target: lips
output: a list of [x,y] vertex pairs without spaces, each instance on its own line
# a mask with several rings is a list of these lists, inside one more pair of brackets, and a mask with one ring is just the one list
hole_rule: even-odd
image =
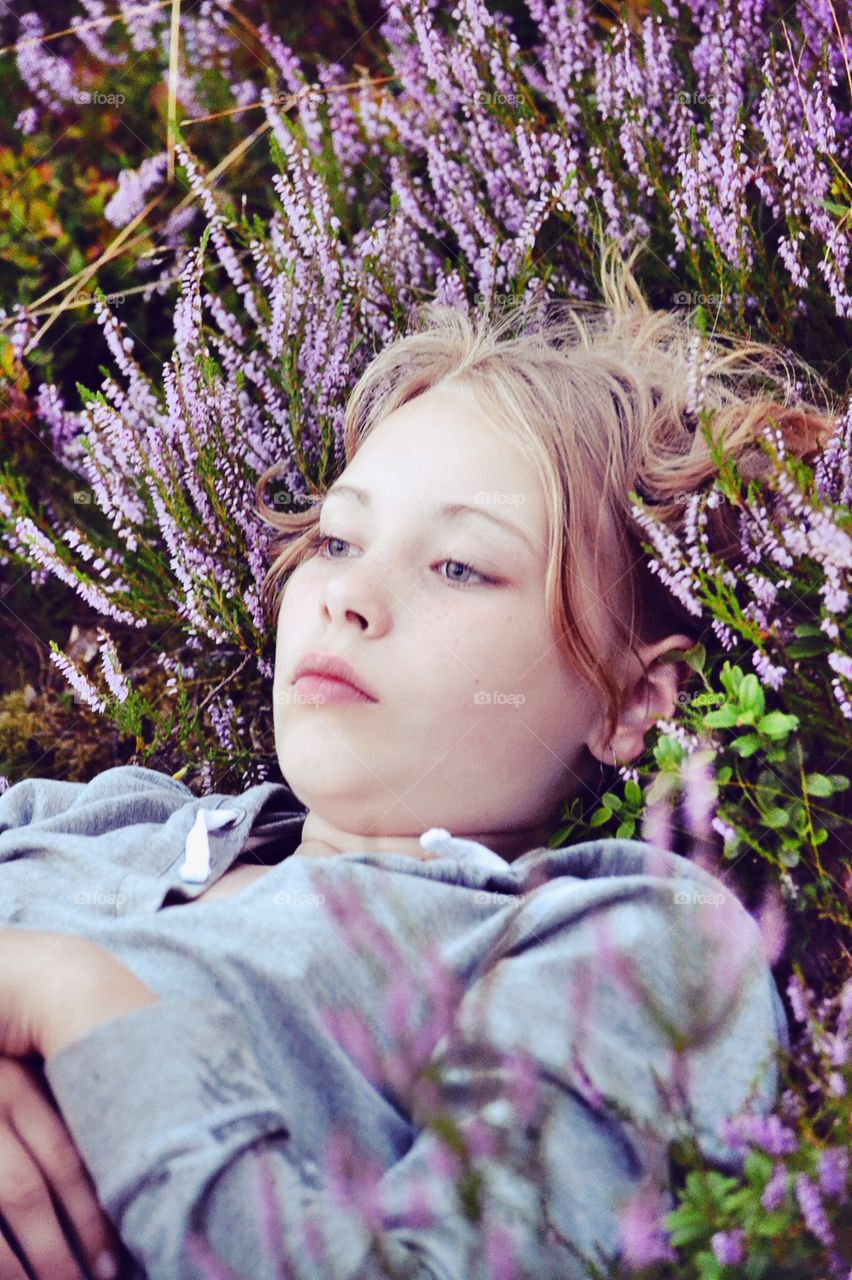
[[295,670],[292,683],[304,675],[320,676],[344,683],[373,701],[379,700],[368,684],[361,678],[351,665],[339,656],[318,651],[309,651],[301,660]]

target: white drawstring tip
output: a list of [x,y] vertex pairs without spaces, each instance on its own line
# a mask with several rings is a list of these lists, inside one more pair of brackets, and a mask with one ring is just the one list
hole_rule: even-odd
[[240,816],[237,811],[226,809],[202,809],[197,811],[194,823],[186,838],[184,861],[179,870],[178,874],[181,880],[187,883],[205,883],[210,874],[210,850],[207,834],[208,830],[217,830]]
[[460,861],[478,862],[482,864],[505,868],[506,860],[480,843],[454,837],[445,828],[430,828],[419,837],[420,845],[427,850]]

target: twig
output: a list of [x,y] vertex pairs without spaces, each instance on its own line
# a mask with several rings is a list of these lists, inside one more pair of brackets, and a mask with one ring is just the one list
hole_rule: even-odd
[[[350,82],[341,85],[322,87],[310,85],[297,92],[280,95],[276,102],[287,110],[308,93],[324,94],[343,91],[368,85],[380,85],[396,78],[392,76],[384,76]],[[262,101],[224,110],[204,116],[182,119],[181,126],[202,122],[210,121],[238,114],[253,109],[266,109]]]
[[132,15],[143,13],[172,4],[172,0],[154,0],[153,3],[137,6],[120,13],[93,18],[51,34],[37,37],[28,37],[12,45],[0,48],[0,56],[36,44],[41,44],[58,39],[67,35],[72,35],[81,30],[110,24],[116,21],[121,21]]
[[180,0],[172,0],[170,34],[167,110],[167,181],[171,184],[174,180],[175,130],[177,91],[180,24]]
[[218,692],[235,678],[251,659],[253,653],[247,653],[240,665],[217,685],[197,708],[197,713],[200,714],[205,708],[210,701]]
[[54,310],[44,324],[32,338],[23,353],[28,354],[38,343],[47,330],[70,304],[83,287],[109,256],[116,256],[109,251],[117,249],[136,227],[164,197],[165,192],[160,192],[145,207],[119,234],[100,258],[79,273],[76,284]]

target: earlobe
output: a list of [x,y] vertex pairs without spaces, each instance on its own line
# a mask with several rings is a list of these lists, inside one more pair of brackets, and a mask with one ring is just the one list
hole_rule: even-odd
[[604,764],[623,763],[633,760],[645,750],[645,736],[657,720],[674,715],[680,681],[689,669],[682,663],[663,660],[671,651],[689,649],[695,643],[686,635],[676,634],[655,642],[637,645],[636,652],[645,664],[648,673],[646,678],[638,662],[635,666],[636,674],[632,684],[625,691],[620,719],[615,731],[608,743],[602,740],[599,725],[593,739],[587,742],[590,752]]

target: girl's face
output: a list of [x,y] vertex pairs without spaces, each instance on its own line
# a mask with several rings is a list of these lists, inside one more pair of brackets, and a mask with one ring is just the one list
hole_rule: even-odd
[[[599,697],[562,657],[546,617],[545,576],[548,549],[543,490],[533,469],[516,446],[498,433],[467,387],[443,385],[411,401],[378,424],[323,499],[318,535],[327,538],[287,579],[279,614],[273,699],[276,748],[281,771],[297,796],[322,822],[323,834],[392,836],[386,847],[417,846],[418,835],[433,825],[484,843],[508,858],[544,842],[562,801],[579,788],[578,774],[585,742],[600,714]],[[297,693],[292,684],[298,663],[310,649],[344,658],[378,700],[340,704]],[[446,504],[463,504],[467,509],[458,515],[436,510]],[[361,501],[344,487],[358,487]]]

